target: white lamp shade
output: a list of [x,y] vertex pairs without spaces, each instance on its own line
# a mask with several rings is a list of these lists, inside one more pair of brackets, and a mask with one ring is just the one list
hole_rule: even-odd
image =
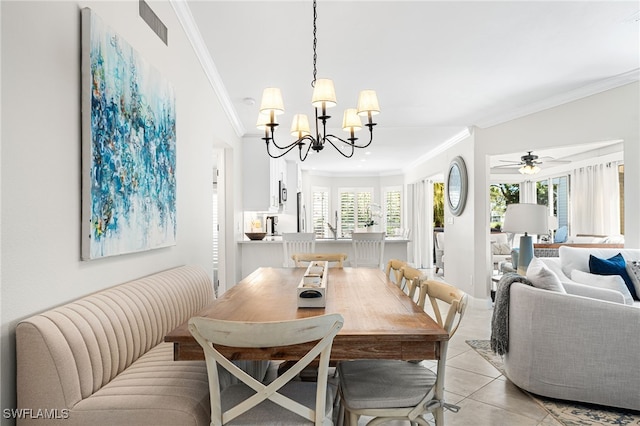
[[343,130],[348,132],[361,130],[362,124],[360,118],[357,114],[357,110],[354,108],[350,108],[345,110],[343,118],[343,122],[342,126]]
[[335,106],[337,102],[336,97],[334,85],[332,80],[328,79],[316,79],[312,97],[312,105],[317,108],[322,108],[323,106],[327,108]]
[[310,135],[310,128],[308,118],[306,114],[296,114],[293,118],[291,129],[291,135],[295,137],[300,138],[307,135]]
[[378,101],[376,92],[373,90],[364,90],[360,92],[358,100],[357,109],[358,115],[364,116],[369,114],[375,115],[380,113],[380,109]]
[[518,204],[511,204],[507,206],[503,227],[504,232],[519,233],[526,233],[540,235],[547,234],[549,230],[548,225],[548,207],[543,205],[524,203]]
[[[261,130],[265,130],[266,127],[267,129],[267,124],[270,123],[270,115],[267,113],[258,113],[258,118],[256,123],[256,127]],[[277,123],[277,121],[274,116],[274,120],[273,123]]]
[[262,100],[261,101],[260,112],[270,115],[271,111],[275,115],[279,115],[284,113],[284,107],[283,100],[281,92],[279,88],[265,88],[263,92]]

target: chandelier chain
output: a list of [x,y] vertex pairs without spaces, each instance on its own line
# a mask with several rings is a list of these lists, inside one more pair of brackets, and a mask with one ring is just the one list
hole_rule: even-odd
[[317,44],[317,27],[316,23],[317,19],[317,9],[316,11],[317,4],[315,0],[313,2],[313,79],[311,83],[311,87],[315,87],[315,84],[317,76],[317,69],[316,65],[317,59],[317,54],[316,50]]

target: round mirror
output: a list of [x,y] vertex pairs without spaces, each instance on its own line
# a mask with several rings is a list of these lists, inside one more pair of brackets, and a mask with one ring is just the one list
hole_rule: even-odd
[[446,183],[446,189],[447,201],[450,211],[454,216],[458,216],[463,212],[466,200],[467,192],[467,174],[465,164],[462,157],[458,156],[453,159],[449,167]]

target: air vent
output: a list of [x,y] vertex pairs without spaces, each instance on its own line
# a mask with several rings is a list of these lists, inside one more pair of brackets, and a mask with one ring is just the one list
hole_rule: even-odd
[[143,0],[139,0],[139,13],[141,17],[166,45],[168,45],[168,29],[153,11],[147,3]]

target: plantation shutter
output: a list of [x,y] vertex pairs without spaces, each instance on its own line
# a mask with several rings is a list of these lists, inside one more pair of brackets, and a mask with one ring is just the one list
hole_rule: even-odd
[[312,217],[313,231],[316,235],[316,237],[325,237],[329,234],[327,222],[329,222],[329,194],[328,190],[314,190],[312,194]]
[[401,228],[401,219],[402,215],[401,206],[402,201],[401,196],[401,190],[391,190],[386,192],[385,208],[386,230],[387,235],[396,235],[396,230]]

